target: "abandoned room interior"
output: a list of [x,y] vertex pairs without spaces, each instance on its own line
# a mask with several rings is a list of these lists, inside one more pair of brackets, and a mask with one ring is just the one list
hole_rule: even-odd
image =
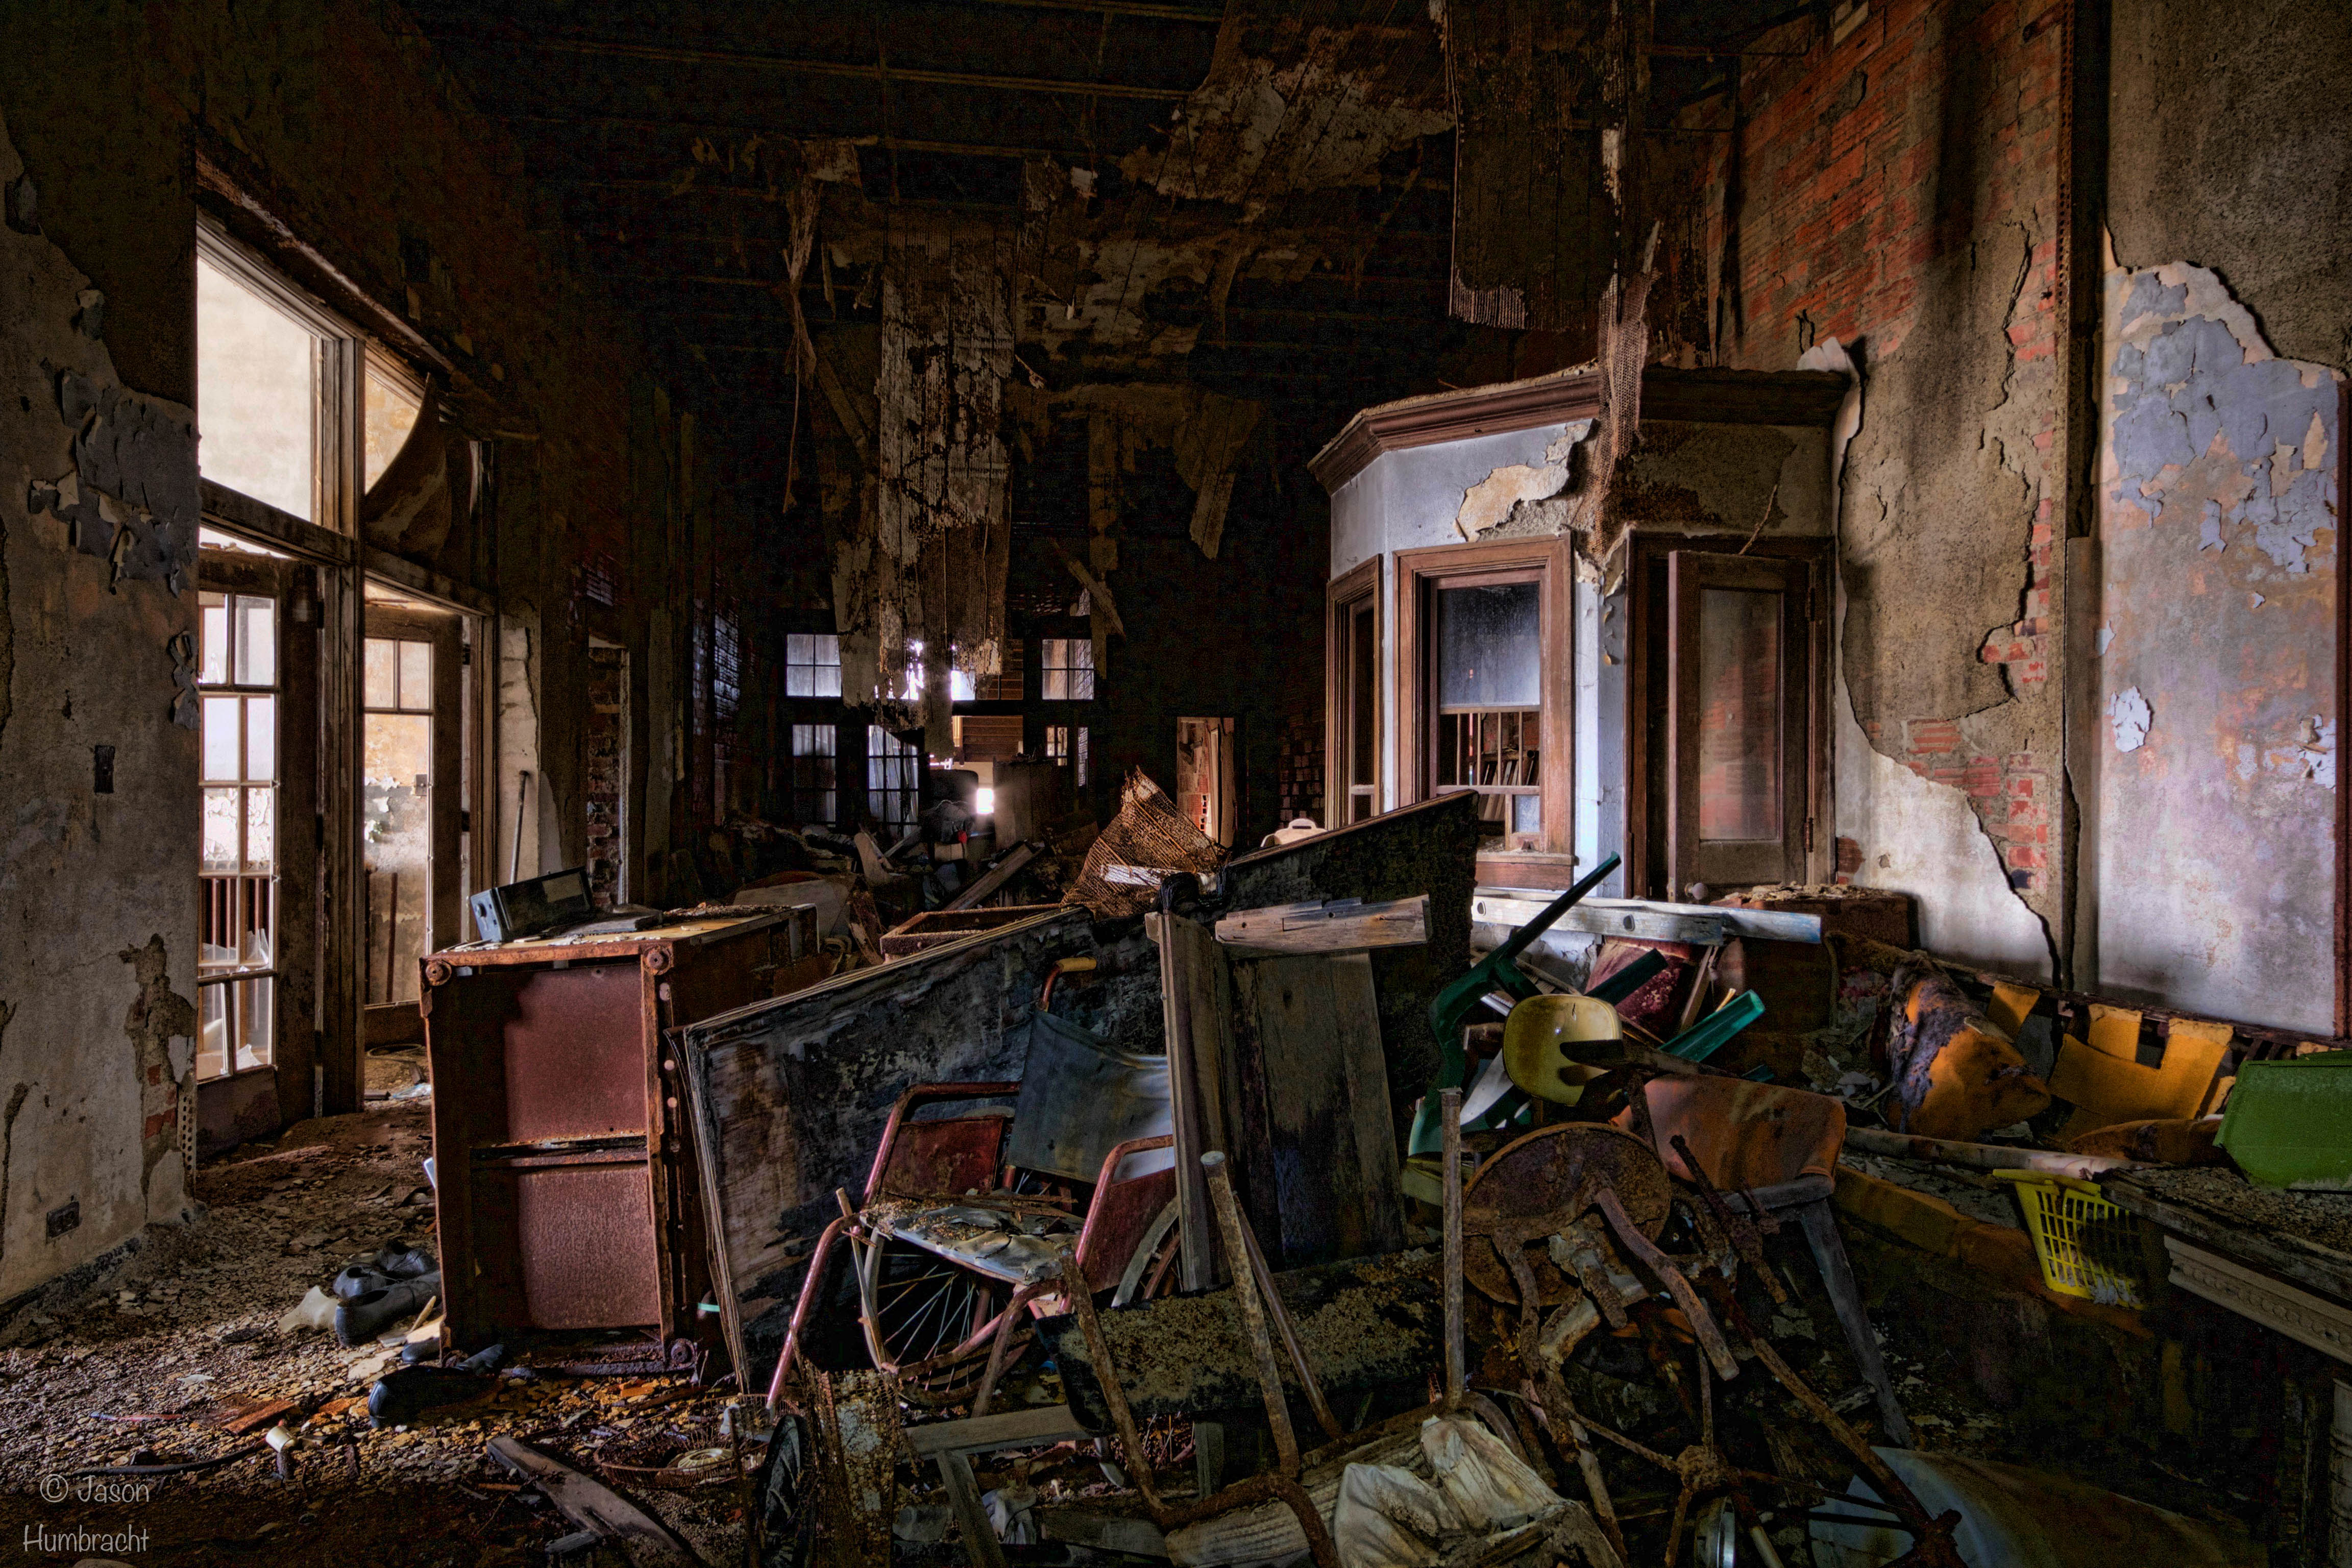
[[2152,0],[0,0],[0,1525],[32,1562],[810,1568],[1923,1568],[2352,1565],[2352,839],[2336,760],[2352,671],[2342,519],[2352,321],[2352,7]]

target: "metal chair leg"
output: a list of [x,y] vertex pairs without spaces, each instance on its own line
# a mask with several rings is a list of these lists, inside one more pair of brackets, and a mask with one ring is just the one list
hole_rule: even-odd
[[1882,1421],[1889,1436],[1902,1447],[1913,1446],[1908,1423],[1896,1398],[1827,1197],[1799,1206],[1797,1215],[1823,1279],[1835,1312],[1864,1379],[1873,1385]]

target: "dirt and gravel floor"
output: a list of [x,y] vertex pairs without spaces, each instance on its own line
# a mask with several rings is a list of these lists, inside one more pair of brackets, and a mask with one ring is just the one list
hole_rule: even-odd
[[[199,1170],[194,1191],[207,1211],[190,1227],[155,1229],[124,1268],[68,1298],[35,1300],[0,1327],[0,1540],[32,1562],[114,1557],[142,1565],[238,1561],[293,1565],[418,1564],[432,1567],[546,1562],[545,1545],[573,1529],[488,1458],[487,1445],[501,1433],[529,1439],[659,1514],[714,1566],[742,1562],[746,1486],[736,1475],[735,1446],[719,1434],[730,1390],[698,1391],[681,1375],[502,1378],[493,1397],[434,1412],[406,1428],[373,1429],[364,1405],[370,1384],[395,1352],[376,1345],[347,1351],[328,1330],[280,1330],[279,1319],[347,1260],[388,1241],[433,1247],[433,1211],[421,1163],[431,1146],[422,1101],[295,1125],[273,1144],[247,1145]],[[256,1446],[279,1401],[293,1406],[275,1417],[299,1436],[291,1479],[281,1479],[268,1449],[201,1473],[149,1479],[75,1476],[73,1471],[211,1458]]]

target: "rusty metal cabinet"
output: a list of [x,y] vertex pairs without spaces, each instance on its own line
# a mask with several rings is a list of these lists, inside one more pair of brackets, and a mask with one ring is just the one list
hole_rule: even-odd
[[529,939],[447,948],[423,961],[422,1008],[432,1080],[438,1228],[447,1321],[455,1343],[474,1348],[508,1331],[655,1330],[675,1352],[682,1342],[716,1339],[715,1323],[696,1310],[712,1281],[689,1122],[666,1030],[774,995],[800,982],[813,935],[789,910],[728,912],[636,933]]

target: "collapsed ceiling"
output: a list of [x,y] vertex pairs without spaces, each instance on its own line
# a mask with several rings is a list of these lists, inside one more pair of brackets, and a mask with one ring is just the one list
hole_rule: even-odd
[[[1192,537],[1213,557],[1235,467],[1260,442],[1301,459],[1360,405],[1591,357],[1643,353],[1642,303],[1609,285],[1655,253],[1635,188],[1648,136],[1736,80],[1740,44],[1800,7],[1767,0],[1645,6],[1621,0],[1233,0],[1224,8],[1151,0],[923,0],[751,10],[541,0],[491,19],[452,0],[414,0],[416,22],[476,102],[509,126],[538,195],[543,227],[658,329],[656,345],[709,404],[773,433],[783,494],[816,468],[850,692],[944,726],[948,666],[992,670],[1003,632],[1009,458],[1061,417],[1087,421],[1088,499],[1082,552],[1063,559],[1089,604],[1099,659],[1117,622],[1118,481],[1141,445],[1169,446],[1197,501]],[[1531,364],[1513,345],[1520,328],[1555,334],[1548,360]]]

